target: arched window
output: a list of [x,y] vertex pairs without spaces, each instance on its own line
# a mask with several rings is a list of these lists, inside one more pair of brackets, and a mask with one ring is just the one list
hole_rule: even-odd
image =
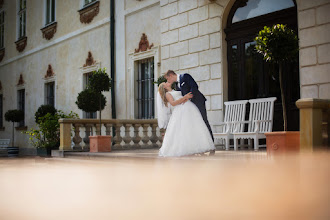
[[[228,99],[232,100],[249,99],[274,96],[278,98],[275,104],[274,125],[273,130],[283,130],[283,125],[281,99],[278,78],[278,65],[267,63],[263,60],[261,55],[256,52],[254,39],[259,31],[265,26],[271,26],[278,23],[285,24],[292,29],[297,31],[297,12],[296,3],[292,0],[237,0],[234,4],[228,16],[227,25],[225,30],[227,45],[228,75]],[[295,105],[295,101],[300,98],[299,73],[298,56],[297,63],[285,63],[285,87],[288,107],[287,112],[290,119],[288,126],[288,130],[299,130],[299,115],[298,110]]]

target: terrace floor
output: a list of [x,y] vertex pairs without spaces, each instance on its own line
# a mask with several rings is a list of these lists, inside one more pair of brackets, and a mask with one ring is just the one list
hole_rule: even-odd
[[266,152],[240,151],[217,151],[215,156],[197,156],[177,158],[161,158],[157,156],[158,150],[137,150],[115,151],[108,153],[66,153],[64,158],[49,158],[31,157],[10,159],[6,158],[0,159],[0,219],[39,220],[67,219],[80,220],[95,219],[99,220],[108,219],[120,220],[124,219],[191,220],[236,219],[330,219],[330,190],[329,186],[330,174],[330,155],[329,151],[273,157],[267,156]]

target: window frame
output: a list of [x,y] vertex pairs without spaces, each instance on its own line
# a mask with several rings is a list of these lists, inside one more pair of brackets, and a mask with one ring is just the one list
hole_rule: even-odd
[[[18,40],[23,38],[26,37],[27,24],[26,20],[27,8],[26,0],[17,0],[17,38]],[[25,3],[25,8],[20,9],[21,1],[24,1]],[[21,21],[21,15],[25,15],[23,16],[24,20],[24,27],[23,24]],[[24,34],[21,32],[22,30],[24,33]],[[23,25],[23,29],[22,27]]]
[[100,1],[98,0],[90,0],[90,2],[86,4],[85,1],[87,0],[81,0],[80,5],[82,6],[79,8],[85,8],[95,3],[96,2]]
[[[19,88],[17,91],[17,108],[18,110],[22,110],[24,113],[25,116],[25,103],[26,97],[25,97],[26,95],[25,88]],[[25,118],[24,116],[24,120],[23,120],[19,122],[18,123],[18,127],[24,127],[25,125]],[[24,94],[22,95],[21,93],[22,93]],[[22,92],[20,91],[24,91]],[[21,99],[22,97],[22,101]]]
[[[56,106],[55,102],[56,98],[56,86],[55,81],[47,81],[49,82],[45,82],[45,104],[47,105],[51,105],[55,107]],[[50,98],[49,97],[48,90],[49,92],[48,88],[50,84],[53,84],[53,95],[52,100],[53,98],[53,104],[50,104],[49,101]]]
[[0,49],[6,48],[5,47],[5,13],[4,9],[0,9],[0,17],[2,13],[3,15],[3,20],[1,24],[0,22]]
[[3,95],[4,94],[0,93],[0,129],[4,127],[3,125],[5,124],[3,124],[4,120],[3,107]]
[[[88,84],[89,78],[92,74],[94,72],[87,72],[83,74],[83,90],[85,90],[86,89]],[[97,111],[95,112],[87,112],[83,111],[83,118],[86,119],[97,119]]]
[[[154,62],[155,62],[153,57],[152,57],[144,59],[138,60],[136,62],[137,67],[137,71],[135,75],[136,80],[135,91],[136,106],[135,113],[135,118],[140,119],[154,119],[155,117],[155,90],[153,82],[155,81],[155,73]],[[144,74],[144,76],[142,76],[143,73],[146,74],[142,69],[142,64],[147,64],[148,66],[148,70],[152,68],[154,69],[152,71],[153,75],[148,78],[146,78]],[[149,94],[145,94],[146,90],[148,90],[147,93]]]
[[[56,11],[57,1],[55,0],[44,0],[44,26],[47,26],[56,22],[56,15],[57,9]],[[48,13],[50,13],[50,17],[49,22],[47,19]],[[48,10],[48,2],[51,2],[51,7],[50,6]],[[54,20],[51,19],[51,18],[53,14]],[[52,2],[53,2],[55,3],[52,4]],[[54,10],[53,8],[54,6]]]

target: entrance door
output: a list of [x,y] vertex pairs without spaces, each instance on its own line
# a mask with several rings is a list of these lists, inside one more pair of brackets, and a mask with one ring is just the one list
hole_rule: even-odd
[[[280,0],[276,1],[268,0],[237,0],[234,4],[229,15],[226,29],[225,30],[227,43],[228,77],[228,99],[233,100],[250,99],[268,97],[278,97],[275,106],[273,131],[283,130],[283,123],[281,99],[278,72],[278,65],[270,63],[264,61],[262,56],[256,52],[254,39],[259,31],[265,26],[271,26],[278,23],[286,24],[294,30],[297,30],[297,11],[295,3],[291,0]],[[300,98],[299,74],[298,54],[297,61],[290,63],[286,63],[283,74],[284,87],[287,105],[288,125],[288,130],[299,130],[299,112],[295,105],[295,101]]]

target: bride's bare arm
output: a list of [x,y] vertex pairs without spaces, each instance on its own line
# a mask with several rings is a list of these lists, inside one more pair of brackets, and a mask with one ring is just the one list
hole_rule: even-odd
[[192,96],[191,92],[187,94],[181,98],[175,101],[174,100],[171,94],[170,93],[166,93],[166,98],[168,101],[172,106],[177,106],[175,105],[181,104],[185,102],[189,99],[193,97]]

